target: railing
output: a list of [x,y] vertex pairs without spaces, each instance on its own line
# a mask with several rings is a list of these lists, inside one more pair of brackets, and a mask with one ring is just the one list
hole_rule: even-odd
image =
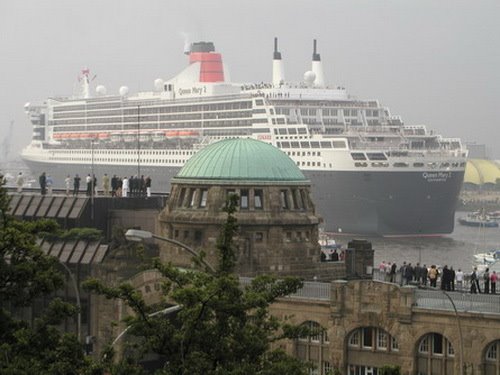
[[[315,282],[304,282],[302,288],[295,293],[288,296],[287,298],[296,299],[307,299],[325,301],[330,301],[331,297],[331,283]],[[253,278],[247,277],[239,277],[241,287],[246,287],[250,285]]]
[[[500,314],[500,295],[469,294],[458,292],[446,292],[453,301],[456,307],[457,311],[461,312],[480,313]],[[417,289],[415,292],[415,307],[426,309],[454,311],[454,309],[448,297],[440,290],[423,290]]]

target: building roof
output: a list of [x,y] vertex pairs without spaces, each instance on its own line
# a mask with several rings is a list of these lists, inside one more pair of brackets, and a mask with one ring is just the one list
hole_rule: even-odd
[[308,181],[292,159],[279,149],[267,143],[248,138],[235,138],[220,141],[207,146],[190,158],[175,178],[177,180],[201,180],[253,182],[257,181],[264,182],[299,182],[303,183]]
[[467,163],[464,178],[464,182],[477,185],[490,184],[496,184],[497,179],[500,179],[500,169],[499,164],[494,161],[490,160],[480,159],[470,159]]

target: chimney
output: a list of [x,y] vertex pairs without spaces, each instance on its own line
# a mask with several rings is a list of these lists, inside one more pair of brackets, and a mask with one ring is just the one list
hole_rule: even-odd
[[274,41],[273,66],[273,71],[272,82],[275,87],[279,87],[283,84],[285,79],[283,62],[281,58],[281,54],[278,50],[278,40],[275,36]]
[[320,55],[317,51],[317,42],[315,38],[313,41],[312,69],[311,69],[313,73],[314,71],[315,77],[314,86],[319,87],[324,87],[325,83],[323,69],[321,60]]

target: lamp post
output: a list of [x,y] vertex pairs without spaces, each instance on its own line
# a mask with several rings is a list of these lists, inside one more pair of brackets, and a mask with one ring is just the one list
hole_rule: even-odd
[[79,289],[76,281],[73,274],[69,268],[64,262],[60,261],[59,262],[63,267],[68,274],[71,280],[74,290],[76,297],[78,310],[77,317],[77,336],[79,343],[81,340],[81,302],[80,298]]
[[140,105],[138,105],[137,108],[137,177],[140,178]]
[[91,220],[93,224],[94,218],[94,202],[95,188],[94,183],[95,179],[94,166],[94,139],[91,139],[90,144],[91,142]]
[[459,333],[460,345],[460,374],[463,375],[464,373],[464,365],[463,356],[464,352],[463,345],[463,338],[461,324],[456,306],[453,300],[449,294],[445,290],[441,290],[441,291],[449,300],[454,310],[458,328]]
[[[200,255],[197,252],[188,246],[176,240],[156,235],[148,231],[132,229],[128,229],[125,234],[125,236],[128,240],[137,242],[141,242],[145,240],[151,239],[155,239],[173,244],[180,247],[196,257]],[[216,272],[212,265],[208,264],[203,258],[201,261],[212,273]]]

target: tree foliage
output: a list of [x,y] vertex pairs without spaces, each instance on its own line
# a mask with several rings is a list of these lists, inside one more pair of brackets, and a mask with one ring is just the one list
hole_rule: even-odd
[[73,316],[77,312],[75,307],[58,299],[52,299],[45,311],[36,311],[37,315],[32,323],[19,318],[17,312],[43,297],[50,296],[64,284],[64,278],[58,268],[58,260],[44,254],[36,243],[36,238],[60,230],[54,221],[38,221],[28,222],[16,220],[9,213],[9,197],[1,183],[0,188],[0,374],[68,374],[81,373],[92,367],[84,356],[83,348],[74,334],[62,334],[57,327],[65,318]]
[[[115,366],[109,365],[113,373],[126,373],[125,369],[137,370],[136,363],[148,353],[156,353],[162,365],[157,374],[261,374],[305,374],[308,368],[305,364],[277,349],[273,348],[272,344],[282,339],[297,337],[304,334],[304,327],[296,327],[285,320],[281,320],[269,314],[269,306],[277,299],[295,292],[303,285],[300,280],[293,278],[279,280],[272,276],[262,276],[255,278],[248,287],[242,288],[238,277],[234,272],[236,253],[232,239],[237,230],[236,220],[233,215],[237,202],[236,197],[231,197],[226,206],[227,220],[221,231],[217,244],[219,252],[216,272],[179,270],[171,264],[162,264],[157,258],[152,265],[164,276],[163,289],[165,301],[173,302],[182,308],[174,314],[166,315],[153,313],[167,306],[146,306],[140,293],[127,284],[109,288],[97,280],[88,281],[86,288],[109,298],[118,298],[127,303],[135,313],[126,320],[129,327],[127,339],[128,344],[126,359]],[[203,253],[195,263],[202,267]]]

